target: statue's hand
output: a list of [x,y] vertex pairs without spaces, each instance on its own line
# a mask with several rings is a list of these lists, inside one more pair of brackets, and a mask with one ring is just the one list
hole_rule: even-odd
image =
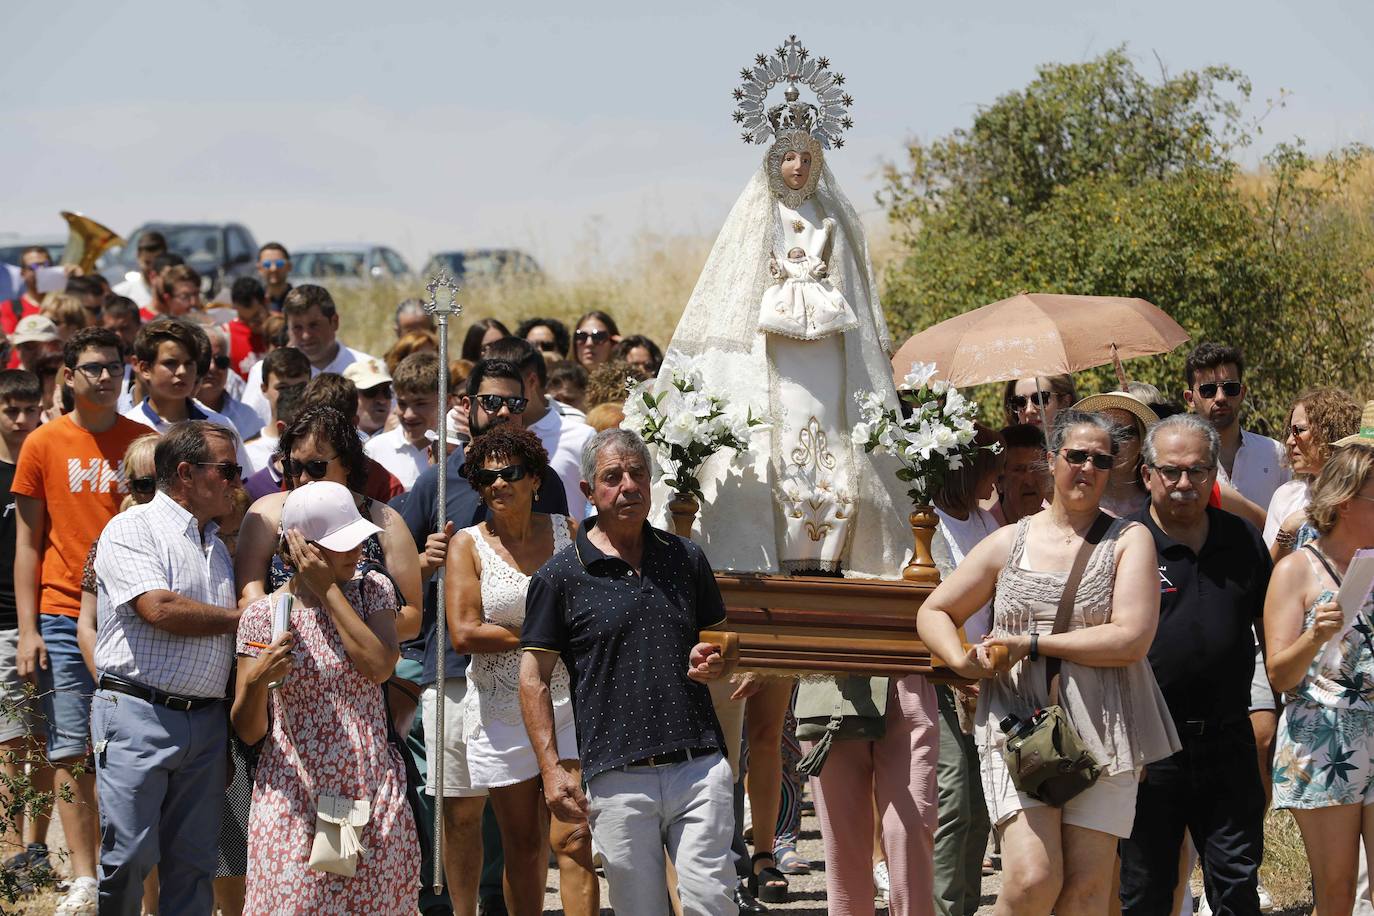
[[769,259],[769,272],[773,279],[777,281],[780,281],[784,279],[784,272],[774,257]]
[[828,266],[824,260],[818,260],[814,272],[815,276],[819,279],[824,279],[828,277]]

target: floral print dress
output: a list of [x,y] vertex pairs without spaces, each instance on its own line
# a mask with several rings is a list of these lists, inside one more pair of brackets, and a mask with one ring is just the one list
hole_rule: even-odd
[[[1273,774],[1275,808],[1308,809],[1347,804],[1367,804],[1374,801],[1374,600],[1367,600],[1344,633],[1332,638],[1338,641],[1335,665],[1323,666],[1324,651],[1318,654],[1301,682],[1289,693],[1276,734]],[[1335,590],[1327,587],[1304,612],[1304,631],[1312,626],[1316,606],[1335,599]],[[1302,549],[1319,581],[1328,581],[1319,566],[1313,546]]]
[[[414,914],[418,889],[420,854],[414,821],[407,802],[404,763],[387,739],[386,713],[380,689],[353,666],[326,608],[307,606],[298,598],[291,614],[291,631],[295,639],[294,662],[288,677],[270,698],[270,731],[256,771],[249,828],[246,914],[377,914]],[[307,864],[315,833],[317,792],[370,801],[371,818],[361,832],[362,853],[355,876],[350,878],[310,869]],[[344,586],[343,593],[364,620],[377,613],[396,613],[401,602],[388,578],[372,571]],[[255,658],[260,651],[247,643],[271,643],[272,594],[253,602],[243,613],[238,632],[237,654]],[[297,768],[297,757],[308,772],[310,791]]]

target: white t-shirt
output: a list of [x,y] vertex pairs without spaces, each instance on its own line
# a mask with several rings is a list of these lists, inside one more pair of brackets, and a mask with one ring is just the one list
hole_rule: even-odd
[[551,399],[550,405],[544,416],[527,428],[539,438],[549,455],[550,465],[563,484],[570,515],[580,522],[587,515],[587,501],[581,490],[581,459],[584,446],[595,436],[596,431],[582,420],[570,415],[562,415]]
[[148,308],[153,301],[152,292],[141,271],[129,271],[125,276],[124,280],[112,286],[112,292],[116,295],[124,296],[130,299],[142,309]]
[[1291,470],[1283,464],[1284,446],[1276,440],[1248,431],[1242,431],[1241,445],[1236,455],[1231,474],[1227,475],[1223,466],[1218,468],[1218,481],[1228,483],[1248,499],[1261,507],[1268,507],[1276,491],[1292,477]]
[[427,450],[412,445],[405,437],[403,427],[398,426],[392,430],[378,433],[367,440],[363,449],[366,455],[376,461],[397,478],[407,491],[411,488],[420,474],[429,466]]
[[244,450],[247,458],[245,477],[257,472],[268,466],[271,455],[278,449],[279,440],[278,436],[268,436],[265,426],[258,437],[244,443]]
[[[262,391],[262,371],[263,361],[258,361],[250,371],[244,389],[242,401],[257,413],[265,426],[271,419],[271,407]],[[345,369],[354,362],[373,359],[370,355],[352,349],[340,343],[334,359],[321,370],[312,366],[311,375],[312,379],[323,372],[342,374]]]
[[[157,414],[150,400],[145,398],[142,402],[125,411],[122,416],[148,426],[161,434],[166,432],[172,425]],[[209,408],[197,400],[189,399],[188,419],[202,420],[223,426],[235,432],[237,428],[228,417]],[[235,441],[237,463],[246,470],[248,465],[241,435]]]
[[[935,507],[939,519],[937,545],[943,539],[945,550],[936,550],[936,562],[943,575],[947,575],[961,563],[974,546],[1000,527],[995,518],[987,511],[979,507],[974,508],[967,519],[956,518]],[[964,622],[965,640],[970,643],[978,643],[991,628],[992,610],[990,601]]]
[[1272,548],[1279,530],[1285,520],[1294,513],[1306,508],[1310,500],[1310,493],[1308,481],[1301,479],[1294,479],[1284,484],[1276,490],[1269,504],[1263,535],[1263,539],[1266,545]]

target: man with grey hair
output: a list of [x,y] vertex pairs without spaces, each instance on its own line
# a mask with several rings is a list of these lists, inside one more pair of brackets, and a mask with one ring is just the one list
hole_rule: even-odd
[[[523,628],[520,691],[522,714],[539,762],[546,801],[553,815],[567,822],[588,822],[602,854],[613,909],[622,913],[663,913],[670,909],[664,874],[664,847],[675,865],[683,913],[726,915],[740,911],[731,893],[735,875],[730,848],[734,823],[731,768],[723,755],[724,739],[705,683],[722,673],[718,648],[701,643],[700,631],[724,622],[725,609],[710,566],[698,545],[649,526],[651,458],[642,440],[632,432],[611,428],[597,434],[584,449],[582,490],[597,512],[579,529],[575,544],[554,555],[530,580]],[[549,683],[560,655],[571,674],[581,773],[557,757]]]
[[1161,605],[1159,625],[1148,657],[1184,747],[1179,753],[1147,766],[1138,793],[1133,834],[1120,844],[1123,913],[1168,915],[1179,879],[1180,850],[1186,829],[1202,858],[1207,899],[1213,912],[1259,915],[1258,872],[1263,850],[1264,796],[1248,713],[1254,662],[1252,628],[1261,618],[1272,563],[1258,530],[1246,520],[1208,505],[1220,454],[1220,437],[1212,424],[1197,415],[1176,415],[1161,421],[1148,432],[1142,453],[1150,504],[1134,516],[1153,536],[1157,551]]
[[396,307],[394,319],[394,328],[395,334],[398,339],[413,331],[427,331],[433,333],[438,331],[433,317],[425,308],[423,301],[417,298],[409,298],[400,302]]

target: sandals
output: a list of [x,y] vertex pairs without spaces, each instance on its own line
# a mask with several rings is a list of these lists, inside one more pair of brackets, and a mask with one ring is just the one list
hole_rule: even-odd
[[[751,858],[751,874],[749,880],[749,891],[759,900],[766,903],[786,903],[789,895],[789,883],[785,875],[777,869],[774,855],[770,852],[757,852]],[[775,864],[757,870],[753,867],[761,860],[767,860]]]
[[811,872],[811,863],[800,856],[793,844],[781,844],[775,848],[775,858],[777,867],[783,874],[791,876],[798,875],[805,875]]

